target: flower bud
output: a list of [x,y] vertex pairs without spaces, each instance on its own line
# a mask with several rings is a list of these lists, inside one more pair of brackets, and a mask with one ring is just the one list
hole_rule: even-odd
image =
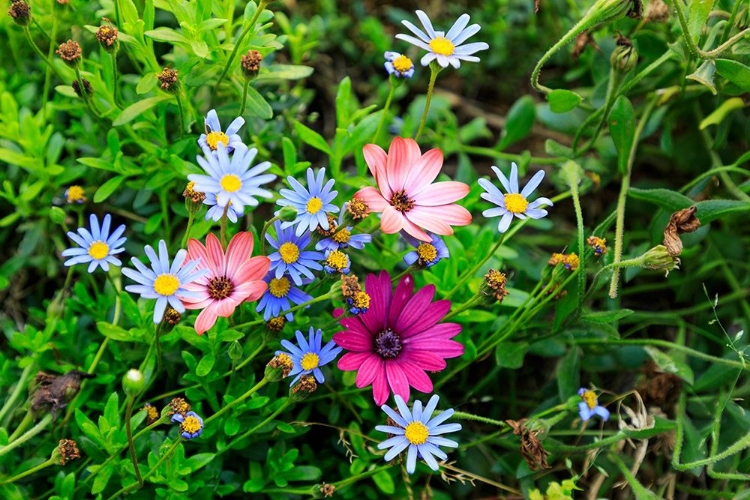
[[285,206],[280,210],[279,215],[281,221],[288,222],[292,222],[296,220],[298,214],[296,209],[291,206]]
[[118,32],[117,28],[111,26],[103,25],[98,28],[96,33],[96,37],[103,49],[110,53],[114,52],[118,46]]
[[145,386],[145,380],[141,371],[136,369],[130,369],[125,375],[122,380],[122,386],[126,395],[133,398],[142,392]]
[[294,367],[293,362],[290,356],[284,353],[277,354],[266,366],[264,373],[265,378],[272,382],[277,382],[288,375]]
[[195,214],[199,213],[203,206],[203,202],[206,197],[204,193],[194,190],[195,182],[191,181],[186,186],[182,194],[185,199],[185,207],[188,213]]
[[317,384],[314,377],[311,375],[307,375],[301,377],[297,384],[290,388],[290,399],[294,402],[300,402],[307,398],[311,394],[317,390]]
[[234,340],[230,345],[228,349],[228,355],[232,362],[236,363],[242,359],[244,352],[242,347],[238,340]]
[[680,259],[670,255],[667,249],[664,245],[657,245],[649,250],[641,256],[642,263],[641,267],[654,270],[665,270],[665,277],[674,269],[679,269]]
[[175,94],[179,92],[180,86],[178,74],[178,71],[173,69],[168,68],[164,68],[162,72],[157,75],[157,79],[159,80],[161,90],[171,94]]
[[8,11],[9,16],[13,19],[15,23],[21,26],[28,26],[31,21],[31,14],[30,12],[31,8],[28,3],[22,0],[18,0],[12,2]]
[[241,67],[244,75],[247,80],[251,80],[257,77],[260,69],[260,64],[263,58],[260,52],[256,50],[249,50],[246,55],[243,55],[241,59]]
[[64,223],[66,216],[65,212],[59,207],[52,207],[49,211],[49,215],[50,219],[53,223],[61,225]]
[[93,93],[90,82],[82,77],[81,81],[83,82],[83,92],[81,90],[81,86],[78,80],[74,80],[71,85],[74,91],[79,98],[83,98],[83,94],[87,97],[92,95]]
[[618,36],[617,41],[617,46],[613,51],[610,58],[610,62],[613,69],[622,73],[626,73],[633,69],[637,63],[638,59],[638,55],[630,40],[622,36]]
[[76,67],[80,62],[82,53],[80,45],[75,41],[69,39],[68,41],[60,44],[58,49],[56,52],[67,65],[71,67]]

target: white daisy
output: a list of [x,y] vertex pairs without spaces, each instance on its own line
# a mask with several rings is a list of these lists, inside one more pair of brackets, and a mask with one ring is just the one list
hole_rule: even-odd
[[482,198],[499,206],[482,212],[485,217],[493,217],[502,216],[497,229],[501,234],[507,231],[514,216],[524,220],[527,216],[533,219],[539,219],[547,216],[547,211],[538,207],[545,205],[550,206],[554,204],[547,198],[539,198],[532,202],[527,199],[539,185],[544,178],[545,172],[541,170],[535,174],[519,194],[518,171],[517,164],[512,162],[510,179],[506,178],[499,168],[491,166],[507,193],[503,193],[487,179],[479,179],[479,184],[486,192],[481,194]]
[[406,41],[428,51],[426,55],[422,57],[421,62],[423,66],[429,65],[431,61],[435,60],[445,69],[449,64],[456,68],[460,67],[461,60],[479,63],[480,59],[472,54],[490,48],[486,42],[479,42],[461,45],[465,41],[482,29],[478,23],[467,27],[470,18],[468,14],[462,14],[446,34],[442,31],[435,31],[429,18],[423,11],[417,9],[416,13],[425,29],[426,33],[407,20],[401,22],[413,33],[417,36],[416,38],[410,35],[398,34],[396,38]]

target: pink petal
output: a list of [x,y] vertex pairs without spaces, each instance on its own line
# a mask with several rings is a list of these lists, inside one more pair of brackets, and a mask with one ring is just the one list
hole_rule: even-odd
[[440,219],[446,223],[455,226],[465,226],[471,223],[472,219],[471,213],[465,208],[456,204],[450,204],[437,207],[430,207],[430,212],[435,214]]
[[429,393],[433,391],[433,383],[423,369],[404,363],[400,364],[408,380],[409,385],[410,385],[420,392]]
[[[359,368],[355,383],[358,388],[361,388],[371,384],[375,380],[379,378],[385,379],[385,370],[383,362],[381,358],[375,354],[371,354],[369,357],[365,358]],[[344,359],[343,356],[339,362]]]
[[410,394],[410,390],[408,378],[399,364],[395,362],[386,362],[385,365],[388,379],[388,383],[393,393],[402,397],[405,402],[409,400]]
[[409,348],[418,349],[422,352],[428,352],[445,359],[453,358],[461,356],[464,352],[464,348],[462,344],[456,341],[450,340],[437,340],[433,338],[424,338],[409,344]]
[[375,401],[378,406],[381,406],[386,403],[390,395],[390,389],[388,385],[384,363],[381,362],[379,371],[372,382],[373,390],[373,396]]
[[404,348],[404,349],[398,359],[405,365],[415,366],[422,370],[437,371],[443,370],[447,365],[442,356],[429,350],[417,350],[412,344],[408,344],[410,348]]
[[350,352],[343,355],[339,360],[337,365],[340,370],[347,371],[351,371],[358,370],[364,361],[370,357],[375,356],[370,352]]
[[367,312],[359,316],[366,330],[372,334],[377,334],[385,328],[391,299],[392,290],[389,276],[387,282],[383,282],[379,277],[373,274],[368,274],[365,281],[365,291],[371,298],[370,307]]
[[252,233],[248,232],[239,232],[231,239],[226,252],[226,267],[225,271],[226,275],[231,277],[233,271],[239,269],[241,265],[245,263],[251,257],[254,244],[254,239]]
[[404,215],[393,207],[388,205],[384,211],[381,220],[381,231],[386,234],[394,234],[400,231],[404,225]]
[[361,189],[354,195],[354,198],[358,198],[365,202],[372,212],[383,212],[386,208],[390,206],[389,202],[384,198],[380,191],[379,191],[373,187],[368,186]]
[[195,323],[195,329],[197,334],[201,335],[213,327],[217,319],[216,308],[215,310],[214,302],[203,310],[198,316]]
[[431,302],[435,292],[435,285],[428,285],[419,290],[409,301],[408,303],[403,306],[403,310],[394,326],[394,330],[403,338],[410,336],[409,328],[423,316]]
[[438,206],[450,204],[463,198],[469,193],[469,186],[461,182],[450,181],[448,182],[439,182],[428,186],[413,198],[417,206]]
[[442,219],[436,209],[438,207],[428,207],[416,206],[407,213],[406,216],[408,220],[421,227],[436,234],[443,235],[449,235],[453,234],[453,230],[449,224]]
[[217,270],[217,276],[225,276],[225,258],[223,249],[217,237],[211,233],[208,233],[206,240],[206,251],[209,258],[213,263],[213,268]]
[[257,281],[247,282],[236,287],[230,297],[239,302],[252,302],[258,300],[265,292],[268,286],[264,281],[260,280]]
[[227,275],[234,283],[239,284],[261,280],[265,277],[268,272],[270,265],[270,258],[263,256],[257,256],[247,260],[239,267],[234,269],[230,269]]
[[337,333],[333,337],[334,342],[339,346],[349,351],[362,352],[372,352],[373,348],[373,339],[371,335],[349,331]]
[[405,187],[406,191],[412,195],[416,195],[433,182],[438,175],[442,167],[444,159],[442,150],[436,148],[429,151],[420,157],[410,170]]
[[[450,301],[446,300],[439,300],[428,305],[412,323],[402,329],[398,330],[403,338],[408,338],[433,327],[447,314],[450,309],[451,305]],[[407,306],[407,309],[412,306]]]
[[220,271],[208,254],[204,246],[197,240],[191,238],[188,242],[188,255],[186,259],[186,263],[192,260],[200,259],[200,262],[196,269],[210,269],[210,276],[215,276],[219,275]]
[[387,325],[395,325],[404,307],[412,297],[413,293],[414,278],[410,275],[405,275],[399,282],[392,299],[388,318]]
[[406,139],[399,137],[395,137],[391,144],[387,155],[388,159],[386,170],[388,183],[392,192],[396,192],[404,190],[406,179],[410,168],[414,165],[414,161],[422,154],[416,142],[411,139]]
[[240,303],[229,298],[227,298],[216,302],[216,312],[218,316],[225,317],[230,317],[234,312],[236,308]]
[[215,299],[211,299],[206,290],[204,286],[201,290],[193,290],[201,294],[201,296],[196,298],[189,298],[181,299],[186,308],[191,310],[198,309],[202,309],[204,308]]
[[385,152],[381,147],[374,144],[368,144],[363,147],[363,155],[369,169],[382,192],[389,198],[391,197],[392,193],[388,184],[386,174],[387,156]]
[[367,335],[370,335],[370,332],[361,319],[360,319],[363,315],[352,317],[345,317],[340,319],[339,323],[346,328],[351,331]]
[[403,230],[418,240],[422,241],[431,242],[431,237],[427,233],[405,217]]

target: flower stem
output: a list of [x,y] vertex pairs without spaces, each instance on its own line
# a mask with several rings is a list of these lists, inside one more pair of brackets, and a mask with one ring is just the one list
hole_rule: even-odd
[[229,201],[224,209],[221,220],[220,237],[220,241],[223,248],[225,249],[227,248],[226,237],[226,233],[227,215],[229,207]]
[[442,67],[435,61],[430,62],[430,69],[431,73],[427,92],[425,106],[415,138],[414,136],[415,142],[419,138],[426,122],[437,76],[442,69]]
[[180,93],[176,93],[175,97],[178,108],[179,119],[179,123],[180,137],[184,136],[185,128],[185,117],[183,105]]
[[35,369],[36,363],[32,362],[24,369],[13,391],[0,410],[0,422],[2,422],[8,413],[14,406],[21,393],[26,387],[27,380],[32,371]]
[[226,76],[232,63],[238,52],[244,38],[248,34],[251,29],[254,29],[256,22],[269,2],[269,0],[260,0],[260,1],[255,12],[247,25],[240,34],[235,42],[234,47],[220,76],[214,88],[214,94]]
[[531,77],[531,83],[534,89],[545,94],[551,93],[553,89],[542,85],[539,82],[540,73],[543,66],[558,50],[573,40],[590,26],[590,22],[587,15],[585,16],[575,25],[556,43],[546,52],[538,62],[533,71]]
[[28,26],[24,26],[23,31],[26,37],[28,42],[33,49],[38,55],[42,59],[61,81],[65,81],[54,66],[50,60],[41,50],[36,44],[31,36],[30,31]]
[[[182,438],[178,438],[166,452],[161,457],[152,468],[143,475],[144,480],[157,471],[166,460],[172,456],[177,447],[183,440]],[[141,487],[142,483],[134,483],[123,488],[111,496],[108,500],[113,500],[130,492]]]
[[126,423],[126,430],[129,449],[136,476],[139,486],[143,486],[143,481],[137,459],[133,438],[131,424],[132,411],[134,400],[133,396],[128,396],[127,408],[125,417]]
[[393,76],[389,78],[390,89],[384,106],[382,111],[382,115],[379,122],[377,129],[373,138],[371,142],[377,144],[377,142],[383,126],[387,118],[389,109],[396,90],[396,85],[394,85]]
[[477,421],[501,427],[509,427],[509,425],[505,422],[484,417],[468,413],[457,411],[453,413],[453,418],[471,420]]
[[119,108],[121,108],[118,98],[118,88],[119,76],[117,62],[117,45],[114,49],[110,55],[112,63],[113,77],[113,91],[112,89],[114,104]]
[[266,256],[266,235],[272,224],[276,221],[280,220],[281,216],[280,215],[276,215],[267,222],[264,225],[259,238],[261,241],[261,254]]
[[188,216],[188,220],[186,230],[182,240],[180,248],[185,248],[194,222],[195,214],[189,211]]
[[243,116],[245,111],[248,91],[248,88],[250,84],[250,80],[251,79],[247,78],[245,80],[245,84],[243,88],[243,93],[240,110],[239,112],[239,116]]
[[10,484],[23,478],[39,471],[50,466],[50,465],[59,464],[59,457],[51,457],[51,458],[37,466],[20,473],[18,475],[2,480],[0,484]]
[[586,289],[585,255],[583,218],[578,186],[580,180],[579,173],[580,167],[572,161],[563,166],[563,171],[571,191],[573,199],[577,225],[579,266],[582,271],[578,273],[578,305],[576,310],[575,317],[579,315],[581,310]]
[[446,295],[445,299],[448,299],[470,279],[471,279],[476,272],[490,259],[502,244],[504,242],[505,238],[508,233],[506,231],[501,237],[484,258],[477,263],[470,271],[463,274],[461,278],[451,291]]
[[287,398],[283,404],[266,418],[255,426],[233,440],[222,449],[217,452],[217,456],[231,449],[235,445],[251,435],[270,422],[292,404],[291,398]]
[[260,389],[269,383],[271,381],[265,377],[242,395],[236,399],[231,402],[227,404],[217,412],[209,417],[205,419],[204,424],[206,425],[212,421],[228,411],[232,408],[245,400],[251,396]]
[[[52,414],[47,414],[39,423],[15,440],[0,449],[0,456],[3,456],[32,438],[38,434],[48,426],[52,420]],[[27,417],[31,416],[31,412],[28,412]]]
[[451,312],[444,317],[441,321],[444,322],[453,317],[470,308],[474,306],[482,300],[481,295],[477,294],[459,308]]

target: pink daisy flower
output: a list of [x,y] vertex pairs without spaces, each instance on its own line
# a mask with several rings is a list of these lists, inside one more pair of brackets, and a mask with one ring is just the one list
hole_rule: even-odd
[[388,153],[375,144],[366,144],[363,149],[364,157],[379,188],[365,187],[358,191],[354,196],[365,202],[373,212],[382,212],[381,229],[385,234],[393,234],[403,230],[417,239],[428,242],[432,239],[424,230],[441,235],[453,235],[453,225],[460,226],[468,225],[472,219],[468,210],[454,203],[469,194],[469,186],[464,183],[452,181],[432,183],[440,172],[443,162],[443,152],[439,149],[433,149],[422,155],[419,146],[414,140],[395,137],[390,146]]
[[[366,313],[340,319],[340,323],[347,329],[332,336],[334,342],[348,351],[338,362],[339,369],[346,371],[357,370],[356,387],[361,388],[372,384],[375,403],[381,405],[387,401],[391,391],[408,402],[411,387],[426,394],[433,390],[433,385],[426,371],[442,371],[446,366],[445,359],[461,356],[464,351],[463,345],[451,339],[461,331],[461,325],[453,323],[437,324],[449,311],[451,304],[448,300],[432,301],[436,288],[431,284],[413,294],[413,278],[409,275],[402,277],[394,293],[388,272],[382,271],[379,276],[368,274],[364,288],[371,298],[370,307]],[[337,310],[335,314],[340,316],[343,311]]]
[[205,248],[197,239],[190,239],[188,243],[188,259],[201,259],[197,269],[208,269],[209,273],[184,287],[191,291],[198,292],[198,297],[184,300],[186,309],[202,309],[195,322],[195,328],[198,335],[202,335],[214,325],[218,317],[228,317],[232,315],[236,307],[244,301],[254,301],[261,297],[266,290],[268,285],[263,279],[268,272],[271,260],[264,256],[251,257],[254,241],[252,233],[246,232],[239,232],[232,238],[225,253],[217,237],[212,234],[207,235]]

